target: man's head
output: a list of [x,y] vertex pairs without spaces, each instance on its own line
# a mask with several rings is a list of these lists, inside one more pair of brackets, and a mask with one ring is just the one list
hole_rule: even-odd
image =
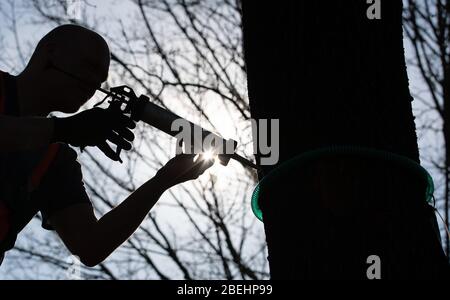
[[110,53],[106,41],[98,34],[81,26],[71,25],[63,25],[54,29],[44,36],[38,44],[29,63],[23,72],[40,92],[42,104],[50,111],[60,111],[68,113],[75,112],[92,97],[96,90],[107,78],[110,60]]

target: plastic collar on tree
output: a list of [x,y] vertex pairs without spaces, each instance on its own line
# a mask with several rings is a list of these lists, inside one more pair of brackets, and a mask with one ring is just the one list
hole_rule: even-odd
[[433,200],[434,186],[433,180],[431,176],[421,165],[409,158],[400,155],[385,151],[362,147],[354,146],[334,146],[330,147],[324,148],[307,152],[293,158],[283,163],[268,174],[258,183],[253,192],[252,196],[251,205],[254,215],[261,221],[263,221],[263,216],[259,204],[259,200],[261,188],[271,183],[274,179],[289,172],[294,168],[301,167],[307,163],[317,159],[326,157],[347,156],[379,159],[395,163],[409,170],[423,180],[426,184],[425,198],[427,202],[432,203]]

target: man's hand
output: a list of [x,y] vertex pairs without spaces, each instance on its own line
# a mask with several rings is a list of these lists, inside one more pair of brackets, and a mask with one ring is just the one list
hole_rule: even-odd
[[191,180],[196,179],[201,175],[209,168],[214,164],[214,159],[206,159],[201,155],[194,161],[197,155],[189,154],[182,154],[176,156],[167,162],[168,163],[157,172],[156,176],[158,180],[165,188],[169,188],[178,184]]
[[106,156],[115,161],[121,160],[111,148],[106,141],[109,141],[118,147],[125,150],[130,150],[132,147],[130,142],[134,140],[134,134],[129,130],[135,128],[135,124],[130,118],[126,116],[118,109],[106,109],[96,108],[87,110],[70,117],[64,118],[54,118],[54,133],[51,142],[64,142],[76,147],[97,146]]

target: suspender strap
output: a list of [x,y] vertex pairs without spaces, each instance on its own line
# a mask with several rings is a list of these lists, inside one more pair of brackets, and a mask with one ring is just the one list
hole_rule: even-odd
[[[57,154],[59,149],[60,144],[51,144],[44,153],[42,157],[34,167],[29,169],[28,180],[29,184],[28,188],[28,192],[35,190],[39,185],[51,165]],[[11,78],[7,78],[7,74],[0,71],[0,114],[7,114],[18,115],[19,113],[17,103],[11,101],[7,103],[7,99],[15,99],[14,89],[10,89],[7,95],[7,86],[14,84]],[[15,199],[0,199],[0,245],[5,241],[10,239],[11,229],[13,225],[13,221],[11,217],[11,210],[4,200],[15,201]],[[0,266],[3,259],[4,254],[2,250],[0,250]]]
[[39,185],[42,179],[45,174],[56,156],[59,149],[59,144],[51,144],[48,149],[43,158],[35,168],[32,173],[31,176],[31,190],[35,190]]

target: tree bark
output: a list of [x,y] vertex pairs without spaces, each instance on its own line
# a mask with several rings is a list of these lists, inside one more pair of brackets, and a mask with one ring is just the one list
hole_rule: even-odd
[[[280,163],[310,150],[335,145],[356,145],[395,153],[419,162],[418,148],[405,63],[402,32],[402,0],[381,0],[382,20],[369,20],[366,14],[369,4],[362,0],[308,1],[284,1],[276,5],[270,5],[265,2],[243,0],[244,41],[251,112],[254,119],[280,119]],[[367,258],[372,255],[380,256],[382,278],[417,278],[445,276],[448,266],[433,225],[435,218],[424,197],[425,183],[406,169],[378,160],[349,156],[319,159],[273,182],[265,188],[260,199],[264,220],[272,279],[353,278],[367,278]],[[263,173],[267,174],[278,166],[263,166]]]

